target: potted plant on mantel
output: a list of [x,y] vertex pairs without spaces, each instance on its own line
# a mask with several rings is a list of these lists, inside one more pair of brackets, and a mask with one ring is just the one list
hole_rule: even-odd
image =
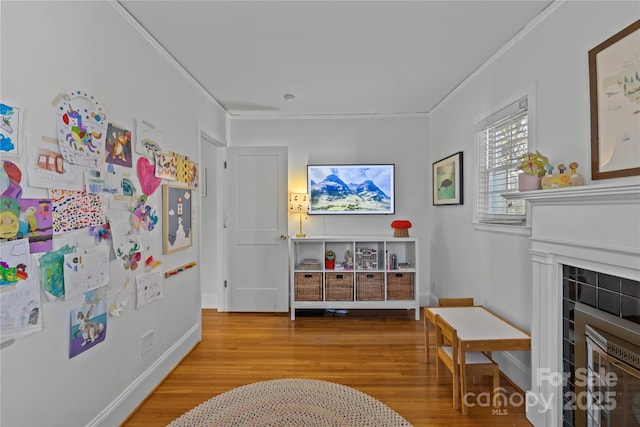
[[522,171],[522,173],[518,175],[518,187],[519,191],[525,191],[541,189],[541,181],[546,172],[545,165],[549,164],[549,160],[538,151],[534,153],[528,152],[521,156],[521,164],[516,168]]

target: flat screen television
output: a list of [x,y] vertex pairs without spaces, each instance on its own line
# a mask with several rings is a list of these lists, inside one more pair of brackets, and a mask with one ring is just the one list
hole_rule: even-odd
[[309,214],[331,215],[336,214],[395,214],[395,164],[323,164],[323,165],[307,165],[307,187],[310,198]]

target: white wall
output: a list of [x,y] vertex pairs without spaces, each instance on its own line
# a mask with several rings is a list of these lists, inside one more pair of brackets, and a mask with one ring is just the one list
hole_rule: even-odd
[[[409,219],[414,226],[408,231],[411,236],[420,239],[420,249],[421,287],[428,280],[429,218],[425,215],[426,205],[431,202],[429,163],[427,157],[428,118],[423,114],[409,117],[313,118],[275,119],[251,119],[231,118],[230,123],[230,145],[235,146],[287,146],[289,163],[289,192],[306,192],[306,164],[341,163],[395,163],[396,215],[366,215],[310,216],[303,220],[303,232],[309,235],[381,235],[394,236],[389,224],[395,219]],[[295,235],[299,229],[299,215],[289,214],[289,235]],[[426,301],[427,285],[421,290],[422,298]]]
[[[436,160],[459,150],[464,151],[465,159],[464,175],[465,205],[453,207],[428,207],[427,215],[431,220],[431,279],[437,287],[431,292],[437,297],[472,296],[522,328],[531,330],[531,272],[528,237],[475,230],[472,226],[474,171],[474,123],[529,88],[535,88],[535,117],[533,144],[555,164],[576,161],[580,164],[578,171],[590,183],[590,135],[588,51],[640,17],[640,7],[637,2],[587,1],[570,1],[554,4],[547,16],[525,33],[511,46],[483,67],[440,104],[430,115],[431,125],[429,139],[432,143],[429,157]],[[501,366],[522,388],[528,389],[530,362],[528,351],[501,358]],[[626,224],[613,221],[605,226],[623,230]]]
[[[225,131],[225,113],[189,81],[126,20],[117,7],[101,1],[67,2],[25,2],[1,1],[1,101],[24,108],[24,134],[37,140],[41,135],[55,136],[54,114],[51,102],[59,92],[75,89],[85,90],[98,98],[106,109],[109,120],[135,131],[135,118],[141,118],[157,125],[163,132],[163,148],[184,154],[198,162],[197,126],[224,141]],[[163,298],[136,311],[134,294],[130,294],[131,301],[120,317],[109,317],[105,341],[72,359],[68,358],[70,310],[78,305],[78,300],[43,303],[43,331],[18,340],[0,351],[2,390],[0,424],[8,426],[45,426],[118,425],[162,379],[200,338],[200,290],[198,284],[199,269],[195,268],[165,281]],[[170,255],[162,256],[161,228],[159,223],[154,232],[145,234],[153,256],[161,260],[163,269],[170,269],[190,261],[199,261],[198,232],[193,233],[193,247]],[[119,260],[110,263],[111,284],[107,302],[112,303],[127,274]],[[155,332],[154,349],[141,357],[141,336],[152,328]],[[28,188],[26,176],[22,183],[25,197],[46,197],[46,190]],[[161,212],[161,193],[159,189],[149,200]],[[194,225],[198,224],[198,197],[194,201],[195,212]],[[18,163],[24,168],[24,155]]]

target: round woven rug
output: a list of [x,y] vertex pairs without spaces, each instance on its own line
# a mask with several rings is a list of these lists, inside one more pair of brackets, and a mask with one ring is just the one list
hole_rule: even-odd
[[171,422],[169,427],[200,427],[221,426],[282,427],[375,426],[393,427],[398,426],[412,426],[409,422],[386,405],[372,397],[355,389],[342,385],[325,381],[305,379],[280,379],[255,383],[239,387],[219,395],[203,403]]

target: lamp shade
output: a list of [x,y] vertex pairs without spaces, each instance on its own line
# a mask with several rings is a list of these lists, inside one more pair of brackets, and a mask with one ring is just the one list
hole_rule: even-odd
[[304,213],[308,212],[309,208],[309,194],[303,193],[289,193],[289,211],[295,213]]

